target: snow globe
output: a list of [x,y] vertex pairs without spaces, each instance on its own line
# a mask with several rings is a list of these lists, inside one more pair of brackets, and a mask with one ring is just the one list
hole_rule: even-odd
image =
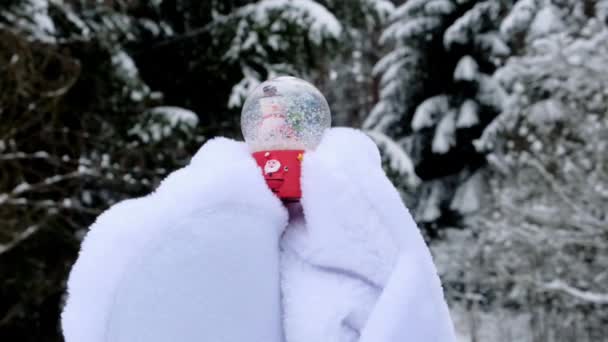
[[299,78],[288,76],[282,76],[263,82],[250,93],[243,106],[241,117],[241,126],[244,138],[250,148],[254,158],[260,167],[270,189],[280,198],[285,201],[298,201],[301,196],[300,182],[301,164],[306,151],[314,150],[318,145],[326,129],[330,127],[331,121],[330,109],[326,100],[319,90],[309,83]]

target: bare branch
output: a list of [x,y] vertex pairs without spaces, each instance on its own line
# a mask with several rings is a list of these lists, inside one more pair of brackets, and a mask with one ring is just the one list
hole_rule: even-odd
[[49,158],[49,154],[47,152],[43,151],[37,151],[39,152],[29,153],[19,152],[0,154],[0,161],[20,160],[21,159],[47,159]]

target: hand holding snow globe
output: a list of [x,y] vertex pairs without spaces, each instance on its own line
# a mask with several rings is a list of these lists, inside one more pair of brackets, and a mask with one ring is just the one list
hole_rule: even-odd
[[285,201],[298,201],[301,196],[300,182],[301,164],[306,150],[314,150],[319,143],[325,130],[330,127],[331,119],[329,107],[323,95],[311,84],[303,80],[293,77],[284,76],[272,79],[262,83],[250,93],[242,109],[241,124],[244,137],[250,147],[254,157],[261,169],[269,187],[280,198]]

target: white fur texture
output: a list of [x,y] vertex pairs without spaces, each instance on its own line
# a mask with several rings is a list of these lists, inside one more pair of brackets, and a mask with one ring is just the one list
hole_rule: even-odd
[[300,205],[290,205],[290,223],[286,209],[267,187],[258,167],[244,144],[221,138],[211,140],[194,156],[189,166],[172,173],[155,192],[142,198],[121,202],[108,210],[93,224],[82,245],[80,255],[68,280],[68,300],[61,318],[66,342],[256,341],[387,342],[397,341],[454,342],[453,329],[438,277],[428,249],[399,195],[383,172],[377,147],[366,135],[353,129],[333,129],[328,131],[317,150],[305,154],[302,173],[303,198]]
[[428,249],[416,225],[396,190],[383,172],[379,152],[374,143],[360,131],[342,128],[328,131],[318,149],[305,154],[302,171],[303,215],[292,209],[291,221],[282,239],[281,284],[283,296],[284,329],[287,342],[322,341],[345,341],[383,342],[400,341],[449,342],[455,340],[453,328],[439,279]]
[[121,202],[104,212],[92,226],[82,245],[80,254],[68,280],[68,300],[62,316],[62,326],[66,342],[147,341],[279,341],[281,337],[278,240],[287,222],[287,213],[281,203],[268,189],[246,145],[222,138],[211,140],[194,156],[189,166],[172,173],[154,193],[142,198]]

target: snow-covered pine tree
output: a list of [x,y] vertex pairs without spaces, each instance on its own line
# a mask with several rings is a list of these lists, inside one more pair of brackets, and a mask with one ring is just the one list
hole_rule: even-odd
[[[343,32],[342,25],[323,3],[313,0],[211,1],[185,0],[164,0],[161,6],[161,18],[167,21],[174,32],[173,37],[137,43],[135,59],[144,78],[151,87],[161,90],[169,104],[190,108],[200,114],[200,122],[209,135],[222,134],[236,137],[240,136],[239,122],[240,106],[249,91],[261,81],[279,74],[290,74],[311,80],[313,69],[321,69],[330,60]],[[158,69],[159,62],[164,66]]]
[[229,30],[230,41],[223,55],[226,64],[239,63],[243,77],[233,88],[229,101],[229,107],[239,108],[249,92],[263,80],[283,74],[297,75],[307,79],[312,68],[320,66],[324,55],[333,49],[342,33],[342,25],[326,7],[313,0],[263,0],[237,8],[225,16],[217,15],[210,30],[215,35],[219,35]]
[[487,171],[490,185],[484,196],[482,210],[470,218],[470,225],[477,235],[476,245],[481,246],[474,257],[479,283],[469,285],[477,289],[486,289],[483,301],[508,306],[531,317],[537,339],[560,341],[595,341],[605,339],[608,296],[608,250],[605,242],[608,231],[608,163],[606,151],[608,147],[608,35],[603,1],[539,1],[520,0],[502,23],[501,33],[518,53],[494,73],[494,78],[505,90],[507,95],[502,112],[486,129],[476,145],[489,153],[490,167]]
[[471,177],[484,162],[483,156],[475,151],[472,141],[479,137],[484,126],[490,122],[501,107],[501,94],[490,76],[501,62],[510,52],[498,31],[501,19],[509,8],[511,1],[437,0],[409,0],[397,8],[392,17],[391,22],[382,34],[381,42],[390,46],[390,51],[375,65],[374,72],[380,79],[380,99],[363,125],[367,129],[389,137],[413,159],[416,172],[423,181],[421,186],[416,190],[414,214],[418,222],[428,223],[427,228],[454,214],[464,214],[477,209],[476,195],[480,177]]
[[[378,41],[382,31],[394,9],[393,2],[386,0],[355,0],[347,2],[339,0],[321,0],[320,2],[333,14],[340,23],[342,28],[338,43],[332,46],[333,50],[328,54],[326,50],[323,58],[318,60],[318,64],[307,77],[315,83],[325,95],[332,110],[332,125],[341,126],[360,127],[377,100],[377,91],[378,83],[372,74],[373,65],[381,58],[382,50]],[[369,136],[373,137],[383,151],[384,162],[392,177],[401,181],[411,187],[418,184],[418,179],[414,172],[412,163],[408,155],[392,140],[380,132],[371,132]]]
[[[361,120],[359,111],[363,112],[370,104],[371,83],[366,75],[370,74],[370,63],[378,59],[378,50],[375,44],[380,29],[394,6],[387,0],[359,0],[347,2],[331,0],[318,1],[310,0],[285,1],[265,0],[246,5],[233,11],[227,16],[217,15],[211,31],[225,32],[226,28],[236,28],[232,33],[228,48],[223,57],[228,64],[238,61],[244,78],[233,87],[229,102],[230,107],[239,108],[242,102],[251,89],[265,79],[280,74],[292,74],[311,80],[325,91],[334,109],[334,116],[338,122],[356,124]],[[361,103],[353,103],[352,99],[344,99],[343,95],[347,88],[357,93]]]

